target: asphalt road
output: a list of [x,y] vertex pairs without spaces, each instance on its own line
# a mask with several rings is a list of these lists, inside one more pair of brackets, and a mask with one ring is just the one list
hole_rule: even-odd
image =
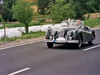
[[39,42],[22,46],[15,47],[6,49],[0,50],[0,75],[100,75],[100,30],[96,30],[96,37],[95,44],[91,46],[89,46],[86,44],[83,45],[81,49],[74,49],[71,45],[65,46],[67,45],[55,45],[55,47],[51,49],[49,49],[47,48],[45,43],[43,42]]

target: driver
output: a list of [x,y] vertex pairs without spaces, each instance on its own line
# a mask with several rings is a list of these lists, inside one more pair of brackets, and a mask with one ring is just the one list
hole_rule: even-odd
[[80,26],[82,29],[82,25],[84,30],[84,25],[83,27],[81,20],[77,20],[77,24],[79,28]]
[[81,26],[81,20],[77,20],[78,27],[79,26]]

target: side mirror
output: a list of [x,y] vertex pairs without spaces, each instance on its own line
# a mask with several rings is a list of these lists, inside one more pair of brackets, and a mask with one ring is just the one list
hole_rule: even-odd
[[86,27],[86,30],[88,30],[88,27]]
[[88,31],[90,29],[87,27],[85,27],[85,31]]
[[77,27],[80,29],[81,27],[82,26]]

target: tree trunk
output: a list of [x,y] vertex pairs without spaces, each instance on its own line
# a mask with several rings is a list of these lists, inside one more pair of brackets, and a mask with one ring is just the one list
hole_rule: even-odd
[[6,41],[6,32],[5,23],[4,26],[4,38]]
[[25,24],[25,29],[26,33],[29,33],[28,24]]

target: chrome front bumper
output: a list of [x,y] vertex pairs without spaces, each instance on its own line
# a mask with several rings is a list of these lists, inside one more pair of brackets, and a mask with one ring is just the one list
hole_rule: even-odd
[[77,40],[65,40],[67,39],[63,40],[56,40],[52,39],[54,40],[45,39],[44,42],[48,42],[57,43],[62,43],[60,44],[65,43],[79,43],[79,41]]

